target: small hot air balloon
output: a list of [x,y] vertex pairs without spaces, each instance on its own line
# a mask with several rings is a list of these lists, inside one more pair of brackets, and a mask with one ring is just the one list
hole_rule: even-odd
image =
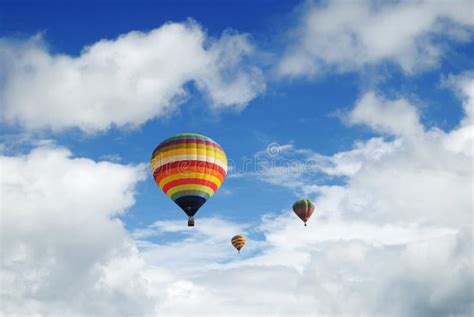
[[151,171],[156,182],[166,195],[174,201],[188,216],[188,226],[194,226],[194,216],[199,209],[217,190],[221,185],[227,172],[227,158],[225,153],[221,146],[211,139],[203,135],[190,133],[184,133],[176,135],[165,140],[158,145],[153,152],[150,163]]
[[232,237],[231,242],[232,244],[238,251],[240,254],[240,251],[244,246],[246,242],[246,240],[245,236],[241,235],[234,235],[236,236]]
[[305,226],[308,220],[311,216],[313,212],[315,207],[313,203],[308,199],[297,200],[293,205],[293,210],[298,217],[303,221]]

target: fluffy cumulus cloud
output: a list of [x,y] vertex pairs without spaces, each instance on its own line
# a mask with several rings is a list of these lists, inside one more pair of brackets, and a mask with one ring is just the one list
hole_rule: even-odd
[[101,40],[83,49],[78,57],[51,53],[39,35],[27,41],[0,40],[0,68],[2,72],[0,90],[1,118],[3,122],[18,124],[28,129],[48,128],[54,130],[77,127],[87,132],[103,131],[111,126],[137,126],[155,117],[166,115],[174,111],[190,96],[185,86],[192,82],[206,96],[212,109],[234,108],[242,109],[265,88],[262,71],[250,61],[254,50],[246,35],[226,31],[219,39],[210,38],[196,22],[189,21],[184,23],[170,23],[148,32],[130,32],[112,40]]
[[[150,263],[164,268],[177,270],[184,274],[193,273],[197,271],[205,271],[211,268],[215,268],[218,263],[226,263],[231,256],[235,255],[235,250],[229,247],[229,238],[238,233],[246,234],[250,228],[249,224],[241,224],[233,223],[217,218],[205,218],[197,220],[199,221],[195,228],[183,228],[183,221],[158,221],[146,228],[136,230],[132,235],[140,249],[143,257]],[[249,250],[255,250],[260,243],[252,241]],[[157,241],[167,241],[167,243],[150,243],[149,238],[159,239]]]
[[[183,230],[182,221],[159,221],[147,228],[128,233],[118,217],[134,204],[135,186],[145,178],[145,165],[124,165],[105,161],[97,162],[84,158],[74,157],[68,149],[46,142],[26,154],[13,156],[0,155],[1,172],[0,183],[1,211],[0,222],[1,261],[0,266],[0,314],[7,316],[84,316],[125,316],[164,315],[225,313],[232,307],[233,311],[238,311],[238,299],[230,306],[225,302],[230,299],[220,294],[219,285],[212,286],[192,277],[197,268],[203,268],[208,275],[220,262],[228,262],[230,254],[235,255],[235,251],[229,248],[228,235],[237,231],[246,232],[248,225],[230,223],[221,219],[201,219],[198,231]],[[175,243],[154,244],[144,239],[166,235],[174,233],[179,235]]]
[[[416,109],[408,100],[388,100],[372,92],[362,96],[345,119],[351,124],[362,124],[391,137],[389,142],[383,136],[357,142],[353,149],[327,157],[292,145],[283,146],[274,158],[295,154],[311,162],[309,172],[303,169],[298,175],[300,181],[290,184],[295,191],[315,199],[317,210],[305,229],[289,209],[264,216],[258,225],[238,224],[216,218],[202,219],[194,229],[182,228],[182,221],[160,221],[128,234],[117,217],[134,203],[135,184],[144,178],[144,167],[94,161],[75,157],[66,149],[47,143],[24,155],[0,157],[4,172],[1,179],[2,212],[1,217],[1,309],[3,314],[70,315],[74,314],[103,315],[243,315],[247,316],[292,315],[444,316],[449,315],[467,316],[474,309],[472,243],[472,134],[459,132],[472,127],[469,115],[472,77],[468,73],[448,78],[450,86],[457,88],[467,114],[456,129],[448,132],[424,128],[419,121]],[[248,248],[236,258],[227,238],[237,231],[249,235]],[[324,178],[341,178],[340,185],[324,184]],[[291,171],[282,167],[280,175],[292,175]],[[400,120],[386,121],[386,112]],[[260,178],[277,186],[281,182]],[[245,176],[260,177],[259,173]]]
[[[237,223],[218,218],[199,219],[196,228],[183,227],[182,221],[159,221],[128,233],[120,217],[135,204],[136,185],[145,179],[145,165],[125,165],[117,158],[103,156],[101,162],[79,157],[50,141],[37,142],[29,153],[10,155],[19,149],[0,144],[0,315],[74,316],[79,315],[102,316],[162,315],[305,316],[469,316],[474,310],[473,215],[474,79],[472,71],[445,77],[442,85],[456,91],[465,115],[451,132],[423,126],[418,108],[406,98],[388,99],[374,91],[365,92],[342,118],[347,125],[361,125],[379,135],[355,142],[351,149],[327,156],[289,144],[271,147],[256,154],[256,172],[228,176],[256,178],[275,186],[282,186],[314,200],[318,208],[305,229],[289,208],[263,216],[259,224]],[[172,113],[189,97],[187,87],[190,82],[208,99],[211,110],[227,108],[241,109],[266,88],[261,70],[250,61],[254,49],[246,35],[226,32],[218,39],[209,38],[197,23],[170,23],[149,32],[131,32],[112,40],[102,40],[85,48],[77,57],[51,53],[40,36],[26,41],[0,40],[0,87],[1,121],[31,130],[42,129],[60,130],[76,127],[88,133],[106,130],[112,126],[138,126],[150,119]],[[464,41],[472,36],[472,4],[465,0],[453,3],[428,1],[362,2],[329,1],[319,4],[307,3],[295,39],[278,66],[281,76],[312,75],[324,70],[351,71],[388,61],[399,65],[407,73],[436,65],[443,53],[442,39]],[[238,257],[229,245],[229,237],[238,232],[248,235],[248,244]]]
[[[447,78],[448,85],[456,89],[465,111],[465,116],[456,128],[448,133],[435,128],[426,129],[420,122],[417,108],[407,99],[388,100],[374,92],[364,93],[344,119],[349,124],[364,125],[389,138],[376,137],[365,141],[358,141],[352,150],[324,156],[306,149],[298,149],[293,145],[283,146],[278,158],[269,156],[261,171],[247,175],[275,185],[290,187],[300,196],[304,195],[314,199],[317,209],[306,230],[299,230],[300,221],[290,210],[263,218],[260,229],[265,235],[265,251],[259,256],[248,260],[246,265],[267,265],[272,262],[272,268],[283,266],[293,273],[292,284],[280,289],[281,294],[290,289],[294,297],[279,301],[275,309],[286,314],[309,313],[300,307],[312,307],[314,314],[413,316],[442,316],[451,315],[468,316],[474,310],[474,265],[472,256],[473,190],[473,174],[472,91],[474,80],[471,72]],[[271,291],[278,292],[278,286]]]
[[[345,198],[341,198],[341,203],[349,197],[358,197],[359,207],[357,213],[362,213],[380,221],[396,221],[400,219],[410,219],[424,223],[441,224],[458,227],[464,224],[468,225],[472,223],[472,161],[473,157],[472,146],[472,122],[468,124],[469,112],[458,128],[447,133],[436,129],[425,131],[420,123],[412,119],[417,118],[415,108],[405,100],[389,102],[370,94],[363,97],[349,116],[350,122],[363,123],[378,131],[389,132],[397,138],[401,144],[399,148],[379,161],[366,166],[351,178],[349,186],[345,187]],[[393,115],[393,120],[388,121],[383,113],[397,111],[399,115]],[[465,99],[464,105],[467,112],[473,100]],[[399,212],[393,213],[394,206]]]
[[[388,100],[373,92],[363,94],[345,118],[349,124],[363,124],[381,133],[381,137],[358,141],[351,150],[326,156],[290,145],[283,146],[273,159],[283,156],[290,162],[293,155],[311,162],[309,170],[300,170],[297,181],[284,184],[300,195],[304,194],[315,200],[318,209],[305,229],[289,209],[264,216],[259,224],[239,224],[216,218],[200,219],[197,227],[190,229],[182,226],[182,221],[159,221],[147,227],[127,232],[118,216],[133,205],[136,184],[144,178],[144,166],[134,166],[75,157],[66,149],[50,143],[39,145],[28,154],[2,157],[1,198],[1,312],[5,315],[88,315],[99,316],[162,315],[326,316],[330,315],[401,316],[468,316],[474,308],[474,277],[472,253],[472,146],[473,134],[470,108],[472,104],[472,75],[468,73],[446,78],[446,83],[457,90],[467,113],[457,128],[447,132],[421,126],[416,108],[406,99]],[[249,235],[248,246],[237,258],[227,239],[236,231]],[[295,171],[281,166],[275,177],[288,177]],[[279,186],[283,182],[262,177],[266,181]],[[387,122],[386,113],[399,119]],[[277,167],[264,165],[262,171]],[[260,173],[243,177],[261,177]]]
[[472,137],[474,133],[474,74],[471,70],[462,74],[454,76],[449,76],[445,82],[446,85],[456,90],[463,101],[465,115],[460,124],[459,128],[451,133],[450,134],[445,143],[451,150],[473,155],[474,147],[474,141]]
[[[306,195],[315,200],[318,209],[306,229],[289,209],[263,218],[257,230],[265,239],[249,242],[257,247],[238,261],[226,261],[225,252],[214,252],[213,265],[201,271],[190,264],[185,272],[192,289],[201,287],[203,301],[213,300],[211,305],[181,307],[162,311],[189,314],[196,308],[207,314],[223,315],[238,312],[243,315],[372,316],[469,316],[474,308],[474,286],[472,220],[472,142],[474,135],[462,132],[471,128],[470,111],[473,77],[467,73],[449,78],[449,85],[457,89],[466,114],[458,127],[448,132],[433,128],[427,129],[420,122],[417,108],[407,99],[389,100],[374,92],[363,94],[345,118],[348,124],[365,125],[384,136],[357,142],[352,150],[326,156],[290,145],[281,146],[279,151],[268,149],[258,153],[262,163],[258,172],[238,176],[255,177],[274,185],[290,187],[299,195]],[[215,251],[219,245],[205,230],[174,242],[176,250],[185,250],[187,244],[198,238]],[[152,233],[159,227],[171,231],[174,224],[160,222],[145,231]],[[148,254],[148,260],[158,264],[163,257],[153,251]],[[158,244],[145,245],[144,250],[165,250],[167,246]],[[218,227],[229,228],[235,225],[221,223]],[[397,119],[387,121],[387,113]]]
[[376,131],[397,136],[403,135],[410,136],[420,135],[423,131],[423,127],[419,123],[419,116],[416,109],[407,100],[401,99],[393,101],[387,101],[378,96],[373,91],[365,94],[359,101],[354,109],[348,116],[348,122],[351,124],[361,124],[369,127]]
[[[16,314],[23,315],[71,315],[80,313],[111,314],[133,312],[129,310],[141,306],[150,308],[143,285],[146,266],[136,255],[136,250],[130,242],[120,221],[111,219],[134,203],[134,185],[144,177],[143,166],[127,166],[104,162],[95,162],[88,159],[72,157],[67,149],[50,145],[37,148],[28,154],[19,156],[1,156],[2,175],[1,180],[1,286],[1,310],[4,315]],[[137,276],[136,266],[145,269]]]
[[278,66],[278,72],[284,76],[311,76],[327,70],[334,70],[342,72],[358,70],[365,67],[391,61],[400,66],[407,74],[437,65],[446,48],[442,40],[464,42],[471,38],[473,25],[472,12],[472,4],[469,0],[452,2],[442,1],[396,1],[384,2],[371,0],[354,2],[335,0],[318,3],[309,2],[303,7],[299,25],[291,34],[293,39]]
[[[310,233],[297,229],[293,219],[278,217],[275,223],[270,223],[266,229],[269,233],[267,238],[272,246],[263,260],[272,260],[276,263],[291,268],[283,258],[290,259],[294,267],[293,283],[291,290],[294,295],[293,304],[296,308],[287,300],[286,311],[290,314],[299,309],[310,315],[309,307],[313,307],[314,315],[417,316],[437,316],[456,315],[467,316],[472,309],[472,283],[473,277],[471,253],[472,243],[470,231],[453,232],[447,229],[407,227],[397,225],[383,226],[321,219],[317,217],[310,226],[315,229]],[[280,247],[283,243],[290,244],[283,238],[291,236],[292,245],[285,250]],[[284,293],[283,287],[279,292]]]

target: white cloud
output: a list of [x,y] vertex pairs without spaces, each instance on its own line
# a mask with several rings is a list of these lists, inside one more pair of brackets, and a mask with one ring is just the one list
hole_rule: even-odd
[[[472,308],[473,299],[471,293],[474,276],[471,257],[472,241],[469,230],[460,230],[438,227],[387,225],[383,226],[362,222],[315,219],[306,229],[289,214],[264,219],[260,228],[265,236],[265,244],[261,246],[262,254],[221,263],[200,270],[201,262],[187,263],[188,269],[176,267],[186,279],[175,283],[168,289],[167,296],[158,310],[163,315],[201,315],[274,316],[300,315],[305,316],[350,315],[426,316],[455,314],[466,315]],[[184,251],[187,239],[175,243],[177,250]],[[189,257],[203,248],[186,249]],[[205,238],[201,243],[208,245],[209,241]],[[339,302],[344,298],[344,306]]]
[[458,128],[450,133],[445,140],[445,146],[456,152],[461,152],[467,155],[474,157],[474,80],[474,72],[468,71],[456,76],[450,75],[444,82],[445,85],[456,90],[462,101],[465,115]]
[[[312,196],[316,204],[316,210],[306,229],[290,210],[286,209],[279,215],[265,217],[259,227],[266,237],[263,254],[248,259],[232,270],[227,270],[222,275],[250,274],[250,279],[259,277],[262,266],[269,276],[284,276],[288,283],[272,285],[270,294],[278,299],[272,302],[274,310],[262,308],[261,313],[324,315],[423,316],[470,315],[474,308],[474,270],[472,242],[473,205],[472,186],[473,172],[472,133],[459,133],[472,128],[468,108],[472,103],[470,92],[473,78],[467,73],[460,76],[451,76],[452,86],[458,87],[467,114],[458,127],[449,132],[423,128],[415,106],[405,99],[389,100],[370,92],[360,99],[348,115],[350,123],[363,125],[393,137],[393,142],[377,138],[357,142],[353,150],[326,157],[310,151],[288,146],[281,153],[276,165],[267,164],[261,173],[248,174],[275,185],[291,187],[297,192]],[[303,156],[305,161],[314,159],[317,173],[311,175],[312,170],[303,170],[295,175],[294,169],[279,165],[289,159]],[[324,174],[331,176],[346,176],[345,181],[339,185],[324,185]],[[259,288],[251,284],[253,296],[265,299],[266,288]],[[243,302],[249,305],[254,304],[251,298]],[[239,293],[225,290],[237,298]],[[285,298],[278,296],[282,294],[293,294]]]
[[[474,278],[472,252],[472,152],[453,150],[451,143],[461,141],[472,142],[474,134],[458,135],[459,131],[472,126],[465,117],[458,128],[446,133],[436,129],[427,130],[420,124],[417,109],[405,99],[388,100],[371,93],[371,101],[359,100],[348,117],[358,119],[351,122],[366,125],[382,133],[392,135],[395,140],[389,141],[378,138],[357,142],[352,150],[335,154],[329,157],[290,145],[283,145],[277,157],[267,157],[268,161],[261,172],[250,174],[274,185],[292,187],[309,195],[315,195],[317,210],[306,229],[288,209],[278,216],[264,217],[259,228],[266,238],[260,247],[261,253],[238,262],[233,261],[199,273],[193,280],[206,290],[215,290],[214,302],[221,303],[203,311],[216,313],[238,311],[246,315],[298,315],[440,316],[451,315],[467,316],[474,308],[473,286]],[[345,184],[334,186],[313,183],[325,174],[329,176],[343,176],[347,178]],[[285,163],[298,157],[314,161],[309,171]],[[463,89],[465,107],[473,102]],[[253,296],[243,296],[250,288]],[[190,314],[194,307],[182,312]],[[266,281],[271,281],[271,287],[267,287]]]
[[[470,295],[463,296],[462,292],[468,291],[473,277],[469,256],[469,238],[455,232],[437,229],[421,229],[413,226],[404,228],[393,226],[379,228],[375,225],[320,221],[303,230],[292,216],[283,215],[263,222],[268,243],[265,247],[265,254],[247,260],[235,268],[209,272],[198,279],[212,289],[219,289],[219,293],[233,299],[228,304],[240,305],[244,314],[257,312],[261,315],[299,315],[310,316],[333,315],[366,315],[413,316],[469,312]],[[247,290],[252,289],[252,296],[241,296]],[[266,281],[271,281],[271,287],[266,287]],[[339,302],[344,298],[344,306]]]
[[[49,143],[35,148],[29,154],[13,156],[0,156],[2,171],[0,182],[1,211],[0,218],[1,257],[0,276],[0,315],[70,316],[74,315],[105,316],[205,314],[227,313],[229,298],[196,279],[191,279],[183,273],[197,271],[207,268],[209,273],[216,261],[227,261],[237,255],[230,243],[229,236],[238,232],[246,232],[247,225],[235,224],[219,219],[199,219],[199,227],[187,228],[182,221],[157,221],[148,230],[136,231],[134,235],[138,238],[185,232],[185,238],[173,243],[146,246],[139,252],[140,241],[133,241],[117,216],[134,204],[135,185],[145,177],[145,166],[124,165],[110,162],[95,162],[89,159],[74,157],[69,150]],[[232,306],[235,313],[239,306]],[[178,263],[186,258],[188,262]]]
[[226,32],[218,39],[209,38],[197,23],[190,21],[183,23],[170,23],[148,32],[130,32],[112,40],[102,40],[84,48],[78,57],[50,53],[40,36],[21,42],[6,39],[0,40],[0,66],[2,70],[0,97],[2,122],[17,123],[28,129],[48,128],[54,130],[77,127],[86,132],[103,131],[112,126],[138,126],[151,119],[169,114],[187,99],[189,95],[185,85],[192,82],[204,93],[213,109],[233,108],[241,110],[265,88],[262,71],[249,60],[254,50],[246,35]]
[[[158,221],[144,229],[136,230],[132,235],[136,240],[137,245],[140,246],[141,254],[148,263],[165,268],[180,271],[181,274],[188,276],[197,272],[209,270],[211,268],[215,268],[218,263],[224,263],[236,255],[237,251],[231,247],[230,238],[237,234],[246,234],[250,226],[247,224],[241,224],[233,223],[217,218],[199,218],[195,227],[186,227],[184,221]],[[251,247],[245,247],[245,254],[251,254],[257,247],[260,243],[248,238],[248,245]],[[152,237],[160,238],[166,243],[150,243],[146,239]],[[167,238],[165,234],[174,234],[174,238]]]
[[[182,221],[159,221],[148,227],[128,234],[119,219],[115,218],[134,203],[134,187],[144,176],[144,166],[130,166],[73,157],[68,150],[49,144],[40,146],[27,155],[1,157],[2,174],[1,181],[1,313],[31,315],[166,315],[322,316],[326,315],[407,316],[467,316],[474,308],[473,288],[474,282],[472,251],[472,153],[454,146],[461,138],[458,132],[473,125],[465,119],[451,132],[423,128],[414,107],[406,100],[387,100],[375,94],[364,112],[357,111],[367,103],[357,102],[352,113],[359,113],[357,122],[394,136],[390,142],[379,137],[357,142],[352,150],[325,156],[290,145],[281,146],[280,156],[291,158],[295,153],[315,162],[316,174],[301,173],[302,181],[296,184],[297,190],[314,197],[317,208],[306,229],[288,208],[276,215],[264,217],[256,228],[219,219],[200,219],[195,228],[187,228]],[[244,252],[238,256],[229,244],[229,237],[239,231],[251,236]],[[339,185],[325,185],[314,180],[324,177],[343,176],[345,181]],[[399,118],[394,125],[381,114],[381,107],[388,107],[389,114]],[[473,135],[463,135],[462,140],[472,142]],[[251,237],[256,233],[265,238],[260,242]],[[465,94],[464,106],[473,101]],[[401,133],[406,130],[420,133]]]
[[363,95],[347,118],[350,124],[361,124],[369,127],[378,132],[386,133],[397,136],[416,136],[423,134],[423,128],[419,121],[419,116],[416,109],[407,100],[401,99],[393,101],[388,101],[378,96],[373,92],[369,92]]
[[[365,142],[361,141],[356,141],[352,149],[348,151],[339,152],[331,156],[327,156],[316,153],[308,149],[298,149],[292,144],[279,145],[274,148],[276,155],[270,155],[267,150],[257,152],[252,159],[245,159],[242,166],[237,167],[228,177],[236,178],[245,177],[255,177],[264,182],[275,185],[282,186],[295,190],[299,194],[311,193],[310,188],[323,188],[323,185],[319,185],[330,178],[339,177],[349,177],[353,175],[365,165],[375,162],[394,151],[402,145],[399,139],[389,143],[380,137],[375,137]],[[314,183],[313,181],[319,178],[322,182]]]
[[[260,173],[245,174],[275,185],[288,187],[315,197],[317,208],[307,227],[287,209],[276,215],[264,216],[258,229],[265,237],[260,246],[260,252],[239,261],[224,262],[202,271],[194,269],[192,279],[206,295],[200,298],[205,302],[212,299],[213,306],[203,308],[204,314],[224,314],[237,311],[242,315],[279,316],[293,315],[312,316],[343,315],[390,316],[442,316],[451,315],[468,316],[474,308],[474,265],[472,257],[472,155],[467,152],[454,150],[448,144],[457,139],[459,130],[469,125],[463,120],[461,126],[447,133],[434,129],[425,129],[419,121],[416,108],[405,99],[391,100],[372,94],[370,103],[358,101],[348,117],[358,117],[358,122],[395,138],[390,142],[380,138],[357,142],[353,150],[337,153],[329,157],[290,145],[282,146],[278,156],[269,158]],[[314,160],[315,175],[305,171],[279,165],[297,157]],[[342,185],[313,184],[325,175],[346,177]],[[178,308],[179,313],[192,314],[197,307],[192,305]],[[183,248],[187,240],[179,240],[174,245]],[[266,157],[267,150],[256,154]],[[394,116],[394,121],[388,121],[386,116]],[[463,104],[469,104],[472,100],[465,99]]]
[[18,156],[0,156],[0,163],[2,167],[1,184],[1,277],[0,310],[2,315],[28,315],[121,314],[140,313],[152,309],[155,302],[150,300],[141,284],[153,284],[156,278],[165,279],[166,274],[159,272],[151,274],[145,270],[147,266],[137,255],[137,251],[128,238],[121,222],[113,217],[121,213],[134,203],[134,187],[144,176],[144,167],[122,165],[106,162],[96,162],[82,158],[74,158],[67,149],[48,145],[33,149],[29,154]]
[[[414,219],[421,222],[443,224],[456,227],[471,224],[473,207],[472,194],[472,162],[473,156],[472,147],[474,136],[472,122],[468,108],[472,103],[472,97],[465,97],[463,104],[466,109],[466,116],[457,128],[447,133],[434,128],[424,132],[416,114],[416,108],[403,99],[388,102],[372,95],[370,103],[359,102],[349,116],[352,122],[366,124],[378,131],[387,132],[398,137],[403,146],[383,160],[366,167],[353,177],[346,188],[348,196],[359,197],[359,211],[381,221],[399,221],[403,219]],[[472,87],[473,79],[467,80],[463,76],[462,87]],[[399,211],[396,215],[391,211],[394,207]],[[466,90],[464,96],[469,96]]]
[[329,69],[343,72],[356,70],[388,61],[397,64],[407,73],[412,73],[418,70],[435,66],[442,57],[445,49],[439,40],[467,41],[471,38],[473,22],[472,15],[472,4],[469,0],[452,2],[438,1],[406,1],[384,2],[367,0],[355,2],[336,0],[316,4],[312,2],[307,3],[301,10],[300,25],[292,32],[293,39],[278,66],[279,74],[285,76],[315,75]]

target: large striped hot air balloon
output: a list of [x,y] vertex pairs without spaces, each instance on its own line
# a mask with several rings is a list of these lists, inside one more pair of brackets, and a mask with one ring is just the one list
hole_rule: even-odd
[[189,217],[188,226],[194,226],[194,215],[199,209],[217,190],[221,185],[227,172],[227,159],[223,149],[213,140],[203,135],[190,133],[182,133],[169,138],[160,143],[153,152],[150,163],[151,171],[156,182],[166,195],[172,199]]
[[313,203],[308,199],[297,200],[293,205],[293,210],[298,217],[303,221],[305,226],[308,220],[311,216],[313,212],[315,207]]
[[246,240],[245,236],[241,235],[234,235],[236,236],[232,237],[231,242],[234,247],[234,249],[235,247],[240,254],[240,250],[245,246]]

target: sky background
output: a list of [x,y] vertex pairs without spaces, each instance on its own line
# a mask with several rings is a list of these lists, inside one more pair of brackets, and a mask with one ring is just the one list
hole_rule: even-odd
[[[388,3],[373,1],[257,1],[1,1],[0,6],[0,49],[1,271],[0,312],[4,315],[151,316],[155,315],[310,316],[469,316],[474,310],[472,225],[473,111],[474,95],[473,56],[474,5],[469,1],[395,1]],[[164,139],[181,132],[201,133],[217,141],[224,149],[232,166],[221,188],[196,214],[196,228],[187,228],[185,214],[159,190],[147,166],[152,150]],[[306,229],[290,208],[300,197],[313,200],[317,208]],[[240,232],[248,237],[246,247],[237,255],[229,239]]]

